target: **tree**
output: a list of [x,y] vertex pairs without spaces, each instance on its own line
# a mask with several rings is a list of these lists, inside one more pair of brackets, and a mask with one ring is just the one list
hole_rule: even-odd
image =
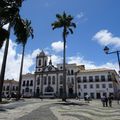
[[66,101],[66,66],[65,68],[66,60],[66,38],[69,33],[73,34],[73,30],[72,29],[73,27],[76,28],[76,24],[72,22],[73,18],[71,15],[67,15],[64,11],[63,14],[64,15],[56,14],[57,22],[56,20],[53,24],[52,22],[52,28],[53,30],[57,28],[63,28],[63,32],[62,33],[64,46],[63,55],[63,90],[62,101]]
[[18,99],[20,99],[21,95],[21,87],[22,77],[23,63],[24,58],[25,46],[29,37],[31,36],[33,38],[34,37],[33,34],[33,30],[31,26],[31,21],[20,19],[18,19],[14,27],[14,34],[15,34],[17,38],[16,41],[18,44],[22,44],[23,47],[22,54],[21,64],[19,78],[19,86],[18,95]]
[[1,41],[0,40],[1,48],[6,38],[6,41],[4,53],[2,64],[0,76],[0,103],[2,100],[2,91],[4,80],[5,72],[7,57],[8,52],[9,42],[10,31],[12,27],[13,27],[15,23],[17,18],[20,18],[19,11],[22,4],[23,0],[0,0],[0,28],[2,31],[3,33],[3,26],[8,23],[9,23],[8,32],[7,36]]

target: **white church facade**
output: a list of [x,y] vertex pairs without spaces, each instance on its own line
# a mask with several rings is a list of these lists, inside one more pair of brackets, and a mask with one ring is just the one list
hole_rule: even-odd
[[[67,97],[73,97],[80,96],[82,99],[87,94],[93,98],[99,98],[104,94],[106,94],[108,96],[110,94],[114,94],[114,95],[118,94],[119,90],[119,76],[116,72],[115,70],[102,68],[100,69],[85,69],[85,66],[83,65],[70,64],[66,64],[66,89]],[[63,88],[63,66],[62,64],[58,64],[56,68],[52,63],[52,60],[50,60],[48,65],[47,66],[48,61],[48,57],[42,50],[38,56],[37,54],[36,61],[36,69],[34,73],[34,74],[29,73],[22,76],[21,93],[24,97],[54,97],[60,97],[62,96]]]

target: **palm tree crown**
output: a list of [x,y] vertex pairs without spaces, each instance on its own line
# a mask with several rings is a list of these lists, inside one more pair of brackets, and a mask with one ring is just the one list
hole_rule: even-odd
[[33,34],[33,30],[31,26],[31,21],[27,20],[24,20],[20,18],[21,19],[17,19],[17,21],[14,27],[14,34],[15,34],[17,38],[16,41],[18,44],[23,44],[24,46],[27,42],[27,40],[31,35],[32,39],[34,37]]
[[64,15],[56,14],[57,22],[56,20],[53,24],[52,22],[52,26],[53,30],[57,28],[62,28],[62,26],[64,30],[64,34],[67,35],[69,34],[69,31],[72,35],[73,33],[72,27],[76,28],[76,24],[72,22],[73,18],[71,15],[66,15],[65,11],[63,14]]

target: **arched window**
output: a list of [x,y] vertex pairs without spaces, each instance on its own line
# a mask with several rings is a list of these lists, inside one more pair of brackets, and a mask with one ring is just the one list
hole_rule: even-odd
[[71,71],[71,75],[75,74],[74,73],[72,69]]
[[41,66],[41,59],[39,59],[39,66]]
[[47,66],[47,63],[45,59],[45,66]]
[[49,86],[45,88],[45,92],[54,92],[54,91],[53,87]]
[[48,76],[48,83],[50,86],[51,82],[51,76]]

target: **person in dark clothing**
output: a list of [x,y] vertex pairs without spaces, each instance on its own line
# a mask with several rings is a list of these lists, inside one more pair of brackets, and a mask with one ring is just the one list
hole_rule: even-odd
[[105,106],[108,107],[108,99],[106,95],[105,98]]
[[101,101],[103,105],[104,108],[105,106],[105,96],[101,96]]
[[110,107],[112,107],[112,99],[113,99],[111,95],[110,94],[108,98],[109,106]]

